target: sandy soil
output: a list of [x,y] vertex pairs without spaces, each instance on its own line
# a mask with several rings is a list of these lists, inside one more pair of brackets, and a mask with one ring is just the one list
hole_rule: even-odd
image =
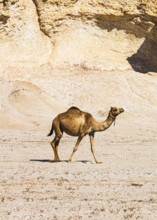
[[[3,72],[0,83],[1,93],[1,105],[0,118],[1,122],[0,137],[0,146],[1,150],[0,159],[0,190],[1,212],[0,219],[23,220],[38,219],[65,219],[69,220],[84,219],[108,219],[121,220],[126,219],[155,220],[157,216],[157,151],[156,146],[157,112],[157,96],[156,91],[157,79],[155,74],[144,75],[133,72],[107,72],[71,70],[66,71],[61,70],[53,71],[48,68],[40,68],[40,75],[38,69],[31,72],[27,70],[22,74],[23,70],[8,70]],[[52,163],[53,152],[49,143],[53,137],[45,137],[50,130],[52,118],[61,111],[75,105],[84,110],[92,113],[94,117],[101,121],[105,119],[111,106],[123,107],[126,111],[117,118],[116,125],[101,133],[96,134],[95,143],[96,155],[104,163],[96,165],[90,151],[89,138],[85,137],[74,157],[75,163],[67,162],[77,138],[64,135],[60,143],[59,152],[62,163]]]

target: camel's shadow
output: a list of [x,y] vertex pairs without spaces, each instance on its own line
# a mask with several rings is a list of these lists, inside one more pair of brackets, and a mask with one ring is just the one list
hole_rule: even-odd
[[53,160],[45,159],[30,159],[31,162],[35,162],[50,163],[60,163],[65,162],[70,164],[77,163],[88,163],[88,162],[92,163],[92,161],[88,160],[77,160],[73,162],[69,162],[68,160],[64,160],[58,161],[57,162]]

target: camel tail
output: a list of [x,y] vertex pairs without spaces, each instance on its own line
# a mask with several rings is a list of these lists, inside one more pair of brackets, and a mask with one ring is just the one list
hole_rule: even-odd
[[46,136],[51,136],[53,133],[53,128],[54,130],[53,126],[53,122],[52,121],[52,126],[50,131],[48,135]]

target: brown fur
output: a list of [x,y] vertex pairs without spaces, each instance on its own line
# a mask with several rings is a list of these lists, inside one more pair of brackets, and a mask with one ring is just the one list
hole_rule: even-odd
[[90,113],[84,112],[79,109],[76,107],[72,107],[65,112],[58,115],[53,121],[51,130],[48,136],[52,135],[54,129],[55,133],[55,137],[51,143],[51,145],[54,151],[54,161],[60,161],[58,154],[58,146],[61,138],[64,132],[72,136],[78,136],[78,139],[71,155],[68,162],[72,162],[72,158],[80,143],[84,136],[88,134],[90,138],[91,150],[96,163],[101,163],[96,159],[94,149],[94,133],[96,132],[103,131],[110,127],[113,122],[114,122],[116,118],[120,113],[124,112],[124,109],[122,108],[111,107],[107,119],[103,122],[97,122]]

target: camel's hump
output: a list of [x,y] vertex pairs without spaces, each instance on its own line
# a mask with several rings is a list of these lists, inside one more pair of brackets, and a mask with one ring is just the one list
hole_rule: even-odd
[[68,111],[71,110],[75,110],[82,111],[80,109],[74,106],[73,106],[69,108]]

